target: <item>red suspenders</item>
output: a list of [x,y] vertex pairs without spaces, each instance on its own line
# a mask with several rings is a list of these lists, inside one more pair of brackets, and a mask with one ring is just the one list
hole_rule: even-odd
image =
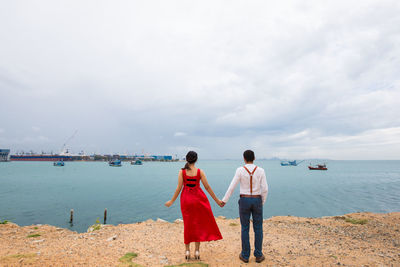
[[252,194],[252,183],[253,175],[257,168],[257,165],[251,173],[245,166],[243,166],[246,171],[247,171],[250,176],[250,194]]

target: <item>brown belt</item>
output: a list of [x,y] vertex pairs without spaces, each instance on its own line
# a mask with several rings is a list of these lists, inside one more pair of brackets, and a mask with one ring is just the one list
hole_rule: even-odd
[[240,197],[253,198],[261,198],[261,195],[252,195],[240,194]]

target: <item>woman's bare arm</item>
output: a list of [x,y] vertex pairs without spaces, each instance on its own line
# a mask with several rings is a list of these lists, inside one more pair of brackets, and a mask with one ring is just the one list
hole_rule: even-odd
[[222,205],[222,201],[216,197],[216,196],[211,187],[208,183],[205,173],[201,170],[201,180],[204,187],[207,191],[217,204],[221,206]]
[[178,175],[178,184],[174,194],[171,200],[167,201],[165,204],[165,206],[170,207],[174,202],[177,198],[181,190],[183,185],[183,181],[182,170],[181,170]]

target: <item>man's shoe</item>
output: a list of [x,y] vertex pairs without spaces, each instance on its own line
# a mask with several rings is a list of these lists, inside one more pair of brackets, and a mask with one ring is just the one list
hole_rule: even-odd
[[259,263],[260,263],[265,260],[265,256],[263,255],[259,257],[256,257],[256,262]]
[[250,261],[247,259],[243,258],[241,252],[239,255],[239,259],[245,263],[248,263]]

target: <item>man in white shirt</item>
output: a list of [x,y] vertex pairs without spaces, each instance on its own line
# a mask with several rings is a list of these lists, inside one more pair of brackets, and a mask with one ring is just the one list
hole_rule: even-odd
[[246,150],[243,154],[245,166],[238,168],[232,181],[222,201],[222,207],[227,203],[237,184],[240,182],[240,189],[239,210],[241,226],[241,232],[242,250],[238,257],[245,263],[249,262],[250,252],[249,231],[250,217],[252,214],[253,220],[253,228],[255,235],[255,244],[254,254],[257,263],[262,262],[265,258],[262,252],[263,232],[263,205],[266,200],[268,192],[268,186],[264,169],[261,168],[253,164],[255,157],[254,152],[250,150]]

